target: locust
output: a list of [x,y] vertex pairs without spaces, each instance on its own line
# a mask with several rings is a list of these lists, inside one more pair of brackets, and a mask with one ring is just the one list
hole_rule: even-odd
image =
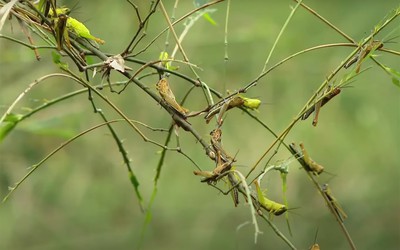
[[218,158],[217,156],[215,159],[218,163],[219,158],[220,158],[224,161],[228,161],[231,159],[232,159],[223,148],[221,142],[222,131],[220,128],[216,128],[210,132],[211,140],[210,138],[211,146],[217,154]]
[[287,207],[284,205],[268,199],[262,191],[260,187],[259,180],[256,180],[253,182],[256,188],[256,189],[258,200],[262,208],[263,208],[271,214],[278,216],[286,212],[287,211]]
[[302,164],[305,169],[310,172],[315,173],[313,174],[317,175],[321,174],[324,170],[324,167],[321,165],[315,162],[309,155],[306,149],[305,148],[303,143],[300,143],[301,152],[299,150],[294,143],[291,143],[289,146],[292,152],[296,154],[297,156],[301,156],[302,157],[298,159]]
[[341,221],[342,223],[347,217],[347,215],[342,208],[334,196],[333,196],[328,184],[323,184],[321,188],[322,191],[324,196],[325,196],[330,203],[333,208],[334,211],[337,216]]
[[[232,168],[232,164],[236,161],[234,157],[229,156],[226,152],[222,147],[221,142],[222,138],[222,131],[219,127],[210,132],[211,139],[211,146],[215,155],[213,158],[216,162],[216,166],[213,171],[194,171],[194,175],[199,175],[205,177],[201,182],[208,182],[208,183],[217,181],[218,178]],[[235,182],[231,178],[230,183]]]
[[218,120],[217,122],[221,127],[222,123],[222,117],[225,112],[235,107],[238,107],[244,104],[244,100],[241,97],[237,96],[227,100],[223,101],[216,104],[212,107],[210,109],[206,115],[205,117],[207,125],[209,123],[214,116],[218,114]]
[[227,100],[223,100],[217,103],[213,106],[210,108],[205,117],[206,121],[206,123],[209,123],[212,118],[216,115],[218,114],[218,117],[217,122],[219,126],[221,126],[223,121],[222,118],[223,114],[227,111],[233,108],[238,107],[243,107],[252,110],[257,110],[261,104],[261,100],[253,98],[249,98],[239,95],[231,97]]
[[301,143],[299,144],[302,151],[303,157],[303,158],[305,162],[308,166],[311,171],[319,175],[320,174],[324,171],[324,167],[321,165],[315,162],[309,155],[305,148],[303,143]]
[[356,71],[354,72],[358,73],[360,72],[361,66],[362,61],[372,52],[383,47],[383,43],[381,41],[373,40],[371,38],[371,42],[370,42],[361,48],[359,52],[344,65],[344,68],[348,68],[355,63],[356,63]]
[[74,33],[80,37],[95,41],[100,44],[104,44],[106,42],[105,41],[92,35],[91,34],[88,28],[82,23],[78,21],[78,20],[71,17],[68,17],[67,21],[66,26],[68,30]]
[[71,47],[69,40],[68,31],[72,33],[81,38],[92,40],[100,44],[104,44],[105,41],[92,35],[87,27],[83,23],[72,17],[68,16],[72,10],[66,7],[62,7],[60,8],[56,8],[54,12],[52,8],[48,9],[48,15],[53,21],[55,27],[56,39],[59,51],[62,49],[62,43],[64,39],[69,47]]
[[189,110],[179,105],[175,98],[175,96],[172,91],[169,85],[167,78],[163,77],[157,82],[156,87],[156,88],[159,93],[161,97],[165,102],[182,116],[184,117],[188,114]]
[[339,87],[331,88],[333,87],[328,86],[328,88],[323,92],[326,93],[323,98],[319,101],[310,107],[304,114],[301,118],[302,120],[306,120],[313,112],[314,114],[314,118],[311,125],[316,126],[318,122],[318,118],[321,107],[322,107],[327,103],[334,97],[339,94],[340,94],[341,90]]

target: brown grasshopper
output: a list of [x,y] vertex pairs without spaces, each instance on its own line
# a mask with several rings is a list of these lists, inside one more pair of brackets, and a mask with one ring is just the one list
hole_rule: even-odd
[[307,119],[313,112],[314,114],[314,118],[312,124],[314,126],[316,126],[318,122],[318,118],[321,107],[323,106],[333,98],[341,92],[341,89],[337,87],[336,87],[332,89],[332,87],[328,87],[326,91],[323,92],[327,93],[322,99],[310,107],[304,114],[301,118],[303,120]]
[[220,128],[216,128],[218,129],[215,129],[210,132],[211,138],[211,146],[216,154],[215,157],[216,165],[215,169],[211,172],[212,171],[194,171],[194,174],[202,176],[207,177],[201,181],[203,182],[215,182],[218,178],[220,176],[224,173],[230,170],[232,167],[233,162],[235,162],[235,158],[233,158],[227,154],[225,150],[222,148],[221,141],[222,132]]
[[383,43],[380,41],[375,40],[371,40],[371,42],[362,47],[359,52],[344,65],[344,68],[348,68],[355,63],[356,63],[356,73],[359,73],[360,71],[362,61],[373,51],[374,51],[383,47]]
[[213,171],[198,171],[196,170],[192,172],[196,175],[206,177],[200,181],[202,182],[213,183],[216,183],[222,175],[228,171],[232,168],[232,164],[236,161],[235,160],[234,158],[232,158],[228,161],[224,161],[221,157],[219,153],[217,151],[217,157],[218,161],[216,166]]
[[[231,160],[233,158],[227,154],[227,153],[223,148],[221,142],[222,131],[220,128],[216,128],[210,132],[211,140],[211,145],[214,150],[221,159],[226,162]],[[218,162],[218,156],[215,160]]]
[[165,102],[182,116],[185,117],[189,111],[189,110],[179,105],[175,98],[175,97],[169,85],[167,78],[164,77],[159,80],[156,85],[156,88],[162,98]]
[[225,112],[235,107],[243,106],[242,105],[246,102],[243,98],[239,96],[235,96],[230,99],[226,100],[224,100],[212,106],[208,112],[205,117],[207,125],[209,123],[214,116],[218,114],[218,118],[217,122],[221,127],[223,120],[222,122],[222,117]]

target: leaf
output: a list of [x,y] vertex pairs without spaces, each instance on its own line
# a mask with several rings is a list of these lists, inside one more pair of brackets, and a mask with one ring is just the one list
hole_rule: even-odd
[[392,68],[386,67],[385,66],[385,70],[392,76],[392,83],[398,87],[400,87],[400,72],[397,71]]
[[400,72],[394,69],[382,64],[383,63],[378,63],[378,65],[384,69],[392,78],[392,83],[398,87],[400,87]]
[[8,15],[13,7],[18,1],[19,0],[13,0],[2,6],[4,7],[0,9],[0,31],[1,31],[4,24],[8,16]]
[[18,114],[7,114],[5,118],[1,124],[0,125],[0,142],[13,130],[18,123],[18,122],[22,120],[23,116],[24,115]]

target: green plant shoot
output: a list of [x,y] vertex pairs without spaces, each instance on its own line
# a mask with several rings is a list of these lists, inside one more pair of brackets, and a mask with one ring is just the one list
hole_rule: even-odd
[[[280,174],[282,181],[282,187],[283,197],[284,203],[287,208],[288,206],[289,208],[286,194],[287,190],[287,178],[288,172],[285,172],[281,171]],[[292,233],[289,221],[289,213],[286,213],[285,216],[289,232],[290,235],[292,235]]]

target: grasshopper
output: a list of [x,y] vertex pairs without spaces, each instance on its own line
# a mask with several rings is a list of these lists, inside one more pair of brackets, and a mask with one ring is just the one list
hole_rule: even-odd
[[67,15],[61,14],[55,20],[55,36],[57,43],[57,48],[58,50],[62,50],[63,48],[63,44],[64,40],[65,40],[69,48],[71,46],[69,38],[68,31],[66,28],[68,17]]
[[66,26],[68,27],[66,28],[80,37],[95,41],[100,44],[104,44],[106,42],[105,41],[92,35],[91,34],[88,28],[82,23],[75,19],[71,17],[68,17]]
[[232,159],[222,147],[221,142],[222,131],[220,128],[216,128],[210,132],[211,139],[210,139],[212,147],[217,154],[218,157],[214,159],[218,162],[219,158],[226,162],[231,160]]
[[68,15],[72,12],[71,11],[69,8],[65,7],[59,7],[61,8],[56,8],[55,14],[52,8],[49,9],[48,16],[52,18],[54,18],[59,17],[57,16],[64,14],[64,15]]
[[314,244],[310,247],[310,250],[320,250],[319,244],[316,243]]
[[237,182],[238,184],[237,177],[236,173],[229,173],[228,176],[229,185],[231,190],[231,195],[235,206],[236,208],[239,203],[239,192],[236,186]]
[[258,200],[262,208],[263,208],[271,214],[278,216],[286,212],[287,210],[286,206],[284,205],[268,199],[261,190],[260,185],[258,180],[256,180],[253,182],[256,188]]
[[212,172],[208,171],[194,171],[194,175],[199,175],[204,177],[206,178],[201,181],[204,182],[215,182],[218,178],[220,176],[231,169],[232,168],[232,164],[235,162],[235,158],[233,158],[227,154],[225,150],[222,148],[221,141],[222,132],[220,128],[216,128],[218,129],[215,129],[210,132],[211,138],[211,146],[216,155],[213,159],[216,161],[216,166]]
[[244,100],[239,96],[236,96],[232,98],[218,103],[217,103],[212,107],[210,109],[206,115],[205,117],[207,125],[209,123],[214,116],[218,114],[218,121],[217,121],[220,126],[222,125],[222,117],[225,112],[235,107],[236,107],[240,106],[244,104]]
[[319,244],[316,243],[316,241],[318,234],[318,227],[315,235],[315,236],[313,245],[308,249],[311,250],[320,250],[320,248]]
[[324,167],[321,165],[315,162],[309,155],[305,148],[303,143],[301,143],[299,144],[302,151],[304,162],[308,165],[310,170],[318,175],[322,173],[324,171]]
[[162,98],[165,102],[182,116],[185,117],[189,111],[189,110],[179,105],[175,98],[175,97],[169,85],[167,78],[164,77],[159,80],[156,85],[156,88]]
[[236,161],[235,160],[234,158],[232,158],[228,161],[223,161],[219,154],[218,157],[218,161],[216,166],[214,170],[212,171],[196,171],[198,170],[193,171],[194,174],[199,176],[206,177],[200,181],[202,182],[213,183],[215,183],[221,176],[232,168],[232,164]]
[[341,221],[342,222],[347,218],[347,214],[344,211],[338,202],[335,197],[333,197],[332,193],[328,185],[329,184],[323,184],[321,188],[323,192],[323,194],[329,201],[334,210],[334,211],[337,216]]
[[[194,174],[199,176],[206,177],[200,181],[203,182],[207,182],[207,183],[212,185],[219,190],[226,196],[229,192],[231,195],[235,206],[236,208],[239,203],[239,193],[238,186],[237,188],[238,182],[237,177],[235,173],[228,172],[227,174],[229,189],[227,192],[225,192],[214,185],[212,184],[214,183],[219,179],[221,175],[215,174],[214,171],[198,171],[197,170],[193,171]],[[233,168],[233,166],[230,167]]]
[[314,118],[312,124],[314,126],[316,126],[318,122],[318,118],[321,107],[322,107],[334,97],[340,93],[341,91],[341,89],[337,87],[333,88],[329,86],[324,92],[325,93],[323,98],[308,109],[301,118],[303,120],[307,119],[313,112],[314,114]]
[[301,151],[301,153],[293,142],[289,146],[292,152],[293,153],[297,155],[295,156],[299,156],[303,157],[298,159],[303,166],[307,171],[312,172],[317,175],[321,174],[324,170],[324,167],[313,160],[311,158],[305,148],[303,143],[300,143]]
[[383,43],[381,41],[373,40],[371,38],[371,42],[362,47],[359,52],[344,65],[344,68],[349,68],[352,64],[356,63],[356,73],[359,73],[360,71],[362,61],[372,52],[383,47]]
[[205,117],[206,121],[206,123],[209,123],[212,118],[216,115],[218,114],[218,118],[217,122],[219,126],[221,126],[223,121],[222,118],[223,114],[227,111],[233,108],[238,107],[242,107],[253,110],[257,110],[261,104],[261,101],[258,99],[247,98],[243,96],[239,95],[235,96],[234,96],[227,100],[223,100],[217,103],[213,106],[212,106],[208,112]]

